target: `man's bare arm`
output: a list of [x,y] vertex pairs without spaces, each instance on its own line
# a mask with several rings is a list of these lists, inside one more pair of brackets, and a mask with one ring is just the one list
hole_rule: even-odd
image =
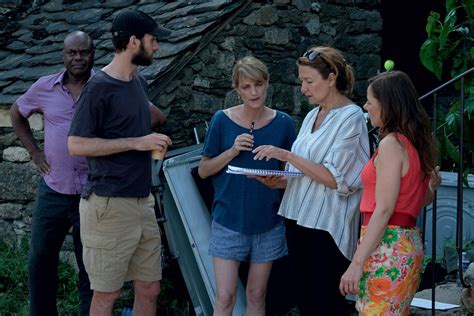
[[167,120],[166,117],[163,112],[154,105],[150,105],[151,122],[152,130],[155,130],[165,124]]
[[148,151],[156,149],[164,152],[171,143],[170,138],[163,134],[153,133],[145,136],[139,137],[112,139],[94,138],[75,136],[68,136],[68,145],[69,153],[74,156],[78,156],[95,157],[111,155],[117,153],[133,150],[142,151]]

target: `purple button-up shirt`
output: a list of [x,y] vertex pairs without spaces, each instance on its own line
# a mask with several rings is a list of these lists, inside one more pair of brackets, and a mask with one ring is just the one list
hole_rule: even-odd
[[63,84],[63,79],[65,71],[42,77],[35,82],[28,90],[27,92],[16,101],[20,114],[26,118],[30,117],[34,113],[42,113],[44,121],[44,151],[46,159],[50,166],[51,170],[49,174],[44,176],[44,180],[49,187],[55,191],[64,194],[80,194],[86,182],[87,176],[87,163],[85,157],[74,157],[69,155],[67,144],[68,133],[75,109],[75,102],[70,92]]

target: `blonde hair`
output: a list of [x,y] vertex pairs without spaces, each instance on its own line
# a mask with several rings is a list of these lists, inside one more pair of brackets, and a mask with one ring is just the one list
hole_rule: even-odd
[[232,87],[237,88],[239,84],[239,80],[243,78],[255,81],[263,81],[268,82],[269,78],[268,70],[265,64],[259,59],[255,57],[251,56],[247,56],[238,60],[235,64],[233,68],[232,79]]
[[[330,73],[333,73],[336,77],[336,89],[343,94],[348,95],[352,93],[354,82],[354,76],[352,67],[347,63],[341,51],[332,47],[322,46],[315,46],[308,49],[308,50],[303,56],[298,58],[297,63],[300,66],[308,66],[316,69],[322,75],[323,79],[327,79]],[[307,53],[311,51],[318,52],[318,56],[311,60],[307,57]]]

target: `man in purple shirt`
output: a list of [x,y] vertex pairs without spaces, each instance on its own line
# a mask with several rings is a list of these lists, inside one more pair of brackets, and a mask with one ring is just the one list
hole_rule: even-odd
[[[61,247],[70,228],[74,227],[72,233],[76,258],[79,269],[79,287],[82,315],[88,315],[92,294],[88,277],[82,261],[82,249],[79,230],[79,214],[78,210],[80,195],[87,178],[87,163],[85,157],[73,157],[69,155],[67,147],[67,134],[73,115],[76,101],[83,87],[92,75],[94,52],[93,42],[85,32],[72,32],[65,38],[63,50],[65,70],[39,79],[12,106],[10,111],[11,121],[17,135],[29,153],[43,177],[38,184],[37,197],[32,219],[32,230],[28,263],[29,271],[30,305],[30,315],[57,315],[56,302],[57,280],[57,269]],[[42,113],[44,120],[44,151],[39,148],[33,136],[27,118],[34,113]]]

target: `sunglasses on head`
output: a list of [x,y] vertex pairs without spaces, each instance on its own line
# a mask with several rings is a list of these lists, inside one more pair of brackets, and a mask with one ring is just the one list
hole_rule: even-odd
[[332,72],[333,68],[332,65],[322,56],[321,52],[314,50],[308,50],[301,56],[305,58],[306,58],[310,61],[313,61],[319,57],[330,69]]
[[302,57],[304,57],[308,59],[309,61],[313,61],[314,60],[318,57],[320,57],[324,60],[322,57],[320,52],[315,50],[309,50],[305,52]]

